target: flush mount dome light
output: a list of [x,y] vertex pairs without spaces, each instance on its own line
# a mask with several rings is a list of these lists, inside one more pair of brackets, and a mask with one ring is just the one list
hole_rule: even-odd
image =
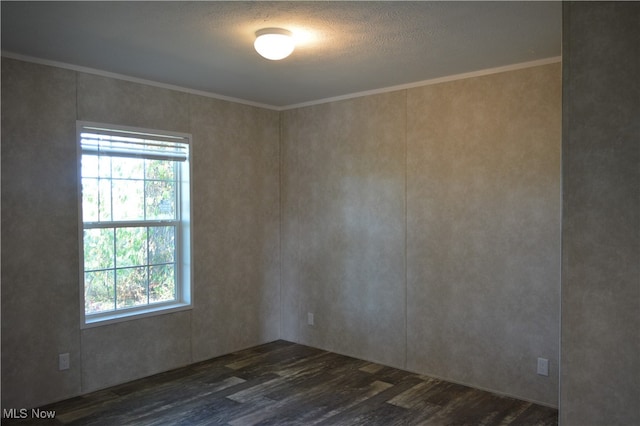
[[265,58],[271,60],[280,60],[285,58],[291,54],[295,47],[295,43],[290,31],[279,28],[265,28],[256,32],[256,39],[254,43],[254,47],[259,54]]

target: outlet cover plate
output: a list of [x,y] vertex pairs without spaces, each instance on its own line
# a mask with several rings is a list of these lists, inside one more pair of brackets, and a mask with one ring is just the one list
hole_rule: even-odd
[[537,373],[538,375],[547,376],[549,375],[549,363],[548,359],[542,358],[538,358],[537,361]]
[[59,354],[59,369],[60,371],[69,369],[70,367],[70,354],[68,353],[61,353],[63,354]]

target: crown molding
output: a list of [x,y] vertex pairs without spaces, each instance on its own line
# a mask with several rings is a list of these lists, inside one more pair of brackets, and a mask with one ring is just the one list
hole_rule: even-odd
[[387,87],[343,95],[290,105],[278,108],[278,110],[282,111],[327,103],[332,102],[346,100],[360,97],[385,93],[402,90],[448,82],[470,78],[477,77],[517,70],[561,62],[563,60],[560,56],[533,61],[525,62],[498,67],[442,77]]
[[350,99],[408,89],[494,74],[562,62],[561,56],[503,66],[420,81],[332,97],[283,106],[276,106],[218,94],[144,79],[66,63],[18,54],[12,52],[2,51],[2,57],[55,67],[106,77],[197,95],[235,103],[277,111],[283,111]]
[[197,95],[240,104],[273,110],[279,110],[280,108],[276,106],[218,94],[211,92],[192,89],[179,86],[130,76],[66,63],[62,62],[38,58],[14,53],[2,50],[1,55],[3,57],[49,66],[57,67],[74,71],[136,83]]

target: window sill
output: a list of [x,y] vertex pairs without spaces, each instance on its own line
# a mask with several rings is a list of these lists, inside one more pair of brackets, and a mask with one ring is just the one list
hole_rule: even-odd
[[102,315],[95,317],[85,317],[80,329],[86,329],[128,321],[177,312],[188,310],[191,310],[193,306],[191,304],[183,303],[175,303],[167,305],[148,307],[131,311],[124,311]]

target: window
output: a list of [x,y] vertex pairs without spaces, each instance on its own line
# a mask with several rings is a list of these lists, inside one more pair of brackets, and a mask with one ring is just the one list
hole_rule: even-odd
[[82,221],[81,262],[83,327],[124,320],[133,316],[148,315],[189,308],[191,304],[190,284],[189,169],[190,135],[78,122],[81,185],[80,208]]

